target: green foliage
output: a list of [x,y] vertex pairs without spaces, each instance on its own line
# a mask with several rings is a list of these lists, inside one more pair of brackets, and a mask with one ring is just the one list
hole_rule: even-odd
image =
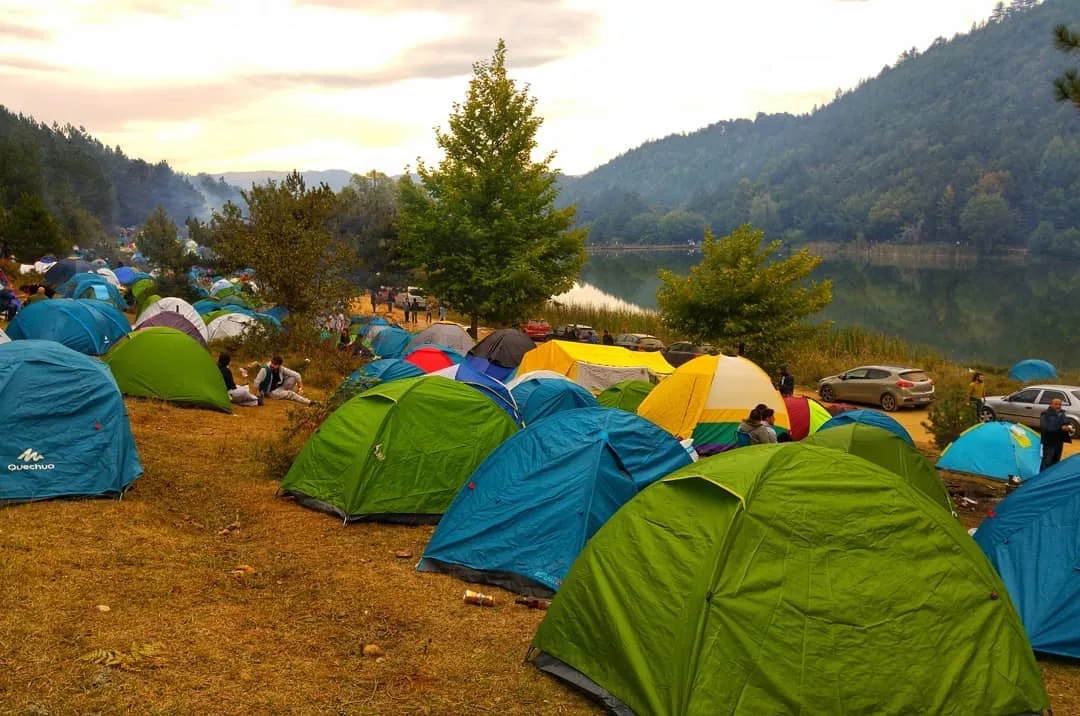
[[417,184],[407,173],[400,182],[401,204],[398,223],[404,257],[427,272],[427,287],[435,296],[470,317],[474,335],[480,318],[504,322],[518,321],[553,295],[569,289],[584,263],[584,230],[572,230],[574,208],[555,209],[558,187],[550,166],[553,154],[534,162],[535,135],[543,120],[535,114],[536,100],[506,75],[504,42],[500,41],[490,62],[476,62],[464,104],[454,103],[447,133],[436,129],[436,141],[445,154],[436,170],[419,163]]
[[249,267],[255,269],[264,299],[284,306],[291,312],[308,316],[325,309],[348,294],[347,274],[354,264],[348,247],[333,239],[331,220],[337,208],[337,197],[325,184],[308,190],[300,173],[294,172],[280,183],[271,180],[241,193],[248,207],[248,216],[244,216],[239,207],[231,203],[213,214],[210,224],[211,247],[220,257],[220,268],[230,271]]
[[21,261],[29,263],[46,254],[63,254],[72,246],[64,237],[56,220],[44,205],[38,195],[22,194],[14,206],[4,214],[0,234],[6,238],[10,252]]
[[[1055,97],[1059,102],[1068,102],[1080,109],[1080,72],[1074,68],[1070,68],[1054,81]],[[1057,49],[1067,54],[1075,53],[1080,50],[1080,35],[1072,31],[1064,24],[1059,24],[1054,27],[1054,44]]]
[[813,330],[802,321],[826,307],[831,301],[831,281],[813,282],[807,278],[821,260],[803,249],[782,260],[774,258],[782,243],[777,240],[763,246],[764,232],[745,224],[726,237],[716,238],[706,231],[701,263],[691,268],[689,276],[681,277],[669,271],[661,271],[657,300],[665,324],[689,338],[724,347],[745,345],[745,354],[771,373],[784,360],[785,356],[799,340]]
[[921,423],[932,435],[936,447],[943,450],[963,432],[977,422],[973,406],[968,399],[964,390],[956,388],[946,391],[938,390],[936,400],[930,408],[928,413],[929,421]]
[[786,354],[787,365],[800,382],[809,385],[814,385],[822,378],[848,370],[857,365],[872,363],[892,363],[916,366],[929,371],[940,370],[945,364],[943,357],[932,349],[912,343],[902,338],[871,331],[858,327],[839,327],[824,326],[809,334]]
[[333,219],[334,235],[354,251],[365,275],[356,282],[370,287],[408,285],[408,270],[401,262],[396,223],[399,203],[397,183],[385,174],[373,171],[365,175],[354,174],[349,183],[338,194],[338,210]]
[[152,265],[167,271],[186,271],[191,266],[191,260],[179,238],[177,225],[169,217],[164,207],[159,205],[152,211],[135,239],[136,246]]

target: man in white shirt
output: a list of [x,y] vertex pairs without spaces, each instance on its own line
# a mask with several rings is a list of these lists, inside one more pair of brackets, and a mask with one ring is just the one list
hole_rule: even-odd
[[303,391],[302,377],[298,372],[283,366],[283,360],[281,356],[274,356],[269,363],[263,366],[258,373],[255,381],[259,394],[265,397],[282,400],[288,400],[310,406],[313,402],[302,395]]

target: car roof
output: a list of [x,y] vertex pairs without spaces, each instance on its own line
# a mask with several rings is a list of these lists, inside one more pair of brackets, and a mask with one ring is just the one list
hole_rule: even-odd
[[656,339],[656,337],[650,334],[634,333],[625,333],[621,336],[633,336],[639,339]]
[[907,371],[914,371],[927,372],[923,369],[914,367],[885,364],[873,364],[869,365],[860,365],[845,372],[865,368],[880,369],[900,372]]
[[1080,386],[1075,386],[1056,384],[1041,384],[1039,385],[1034,385],[1024,386],[1018,389],[1015,392],[1028,389],[1051,389],[1065,391],[1071,391],[1080,390]]

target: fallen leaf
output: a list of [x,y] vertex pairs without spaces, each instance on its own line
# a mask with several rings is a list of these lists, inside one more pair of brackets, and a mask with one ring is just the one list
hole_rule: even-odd
[[99,612],[108,612],[111,610],[109,606],[102,604],[100,604],[96,606],[96,608]]
[[245,564],[241,564],[234,568],[232,572],[233,576],[242,577],[246,575],[252,575],[257,574],[257,570],[253,567]]

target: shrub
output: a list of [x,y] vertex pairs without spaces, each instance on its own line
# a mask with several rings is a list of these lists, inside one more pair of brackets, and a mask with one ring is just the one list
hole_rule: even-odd
[[967,398],[965,391],[957,389],[950,389],[943,393],[939,392],[937,399],[928,412],[929,422],[923,422],[922,426],[932,434],[936,447],[943,450],[963,432],[977,422],[972,404]]

